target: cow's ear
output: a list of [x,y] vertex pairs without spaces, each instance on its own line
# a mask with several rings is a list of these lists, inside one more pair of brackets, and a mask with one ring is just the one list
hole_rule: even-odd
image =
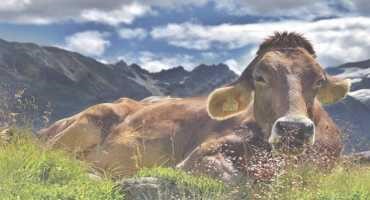
[[253,91],[250,87],[245,84],[239,83],[235,83],[235,84],[225,87],[220,88],[215,90],[209,95],[207,104],[207,108],[209,116],[213,119],[220,120],[225,120],[230,118],[239,114],[246,109],[252,100],[253,96]]
[[328,76],[327,78],[327,82],[320,89],[317,96],[320,102],[325,105],[326,104],[331,104],[336,102],[340,100],[345,97],[350,90],[351,84],[350,80],[348,79],[344,79],[333,77]]

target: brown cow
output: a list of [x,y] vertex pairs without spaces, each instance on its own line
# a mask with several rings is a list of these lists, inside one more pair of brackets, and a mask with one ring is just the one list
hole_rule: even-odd
[[314,49],[306,39],[297,33],[278,33],[264,41],[258,50],[257,55],[237,81],[230,85],[216,90],[210,94],[208,98],[163,99],[147,100],[140,102],[129,99],[121,99],[110,104],[97,105],[69,118],[61,120],[40,132],[46,138],[51,146],[63,148],[81,154],[82,158],[92,163],[99,168],[110,169],[121,175],[129,175],[134,173],[141,167],[148,167],[160,165],[175,166],[185,169],[198,171],[220,176],[222,178],[228,180],[236,175],[242,174],[251,176],[251,171],[247,169],[251,162],[264,152],[279,152],[283,154],[299,154],[310,145],[310,150],[305,156],[313,155],[334,158],[339,157],[342,147],[339,131],[321,105],[336,102],[345,96],[349,89],[349,81],[328,76],[316,60]]

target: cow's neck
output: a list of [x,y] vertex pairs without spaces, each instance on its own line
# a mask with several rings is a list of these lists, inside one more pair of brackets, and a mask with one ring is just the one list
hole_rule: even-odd
[[262,128],[257,122],[254,116],[254,111],[253,104],[251,104],[246,111],[237,116],[235,122],[236,120],[236,129],[244,130],[248,130],[252,136],[252,137],[257,138],[263,138],[263,133]]
[[317,100],[316,99],[312,110],[312,120],[315,124],[317,126],[320,122],[321,118],[324,112],[325,115],[327,115],[327,113],[324,109],[320,102]]

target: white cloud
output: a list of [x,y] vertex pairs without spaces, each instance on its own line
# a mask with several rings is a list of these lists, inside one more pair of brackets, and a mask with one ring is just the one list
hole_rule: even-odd
[[225,63],[225,64],[229,66],[229,68],[238,74],[241,74],[240,65],[240,63],[234,59],[229,59],[223,62]]
[[50,24],[54,22],[52,19],[41,17],[30,17],[24,16],[20,16],[16,19],[23,24],[27,24],[40,25],[45,25]]
[[222,62],[229,66],[231,70],[238,74],[240,74],[245,70],[248,65],[252,60],[254,58],[257,51],[257,48],[255,47],[251,49],[249,49],[241,56],[237,58],[230,58]]
[[352,14],[356,14],[369,15],[370,5],[367,0],[337,0],[339,1],[325,0],[299,1],[295,0],[267,0],[263,1],[259,0],[188,0],[184,1],[164,0],[87,0],[3,0],[0,5],[0,21],[7,22],[32,24],[34,23],[38,24],[53,23],[69,20],[80,21],[78,22],[90,21],[112,25],[123,23],[129,24],[139,17],[147,16],[155,12],[158,7],[167,10],[178,10],[208,5],[207,9],[215,9],[219,12],[226,12],[230,15],[249,15],[278,17],[282,16],[303,19],[313,19],[319,17],[345,15],[345,12],[338,7],[342,7],[353,12]]
[[27,24],[47,24],[61,22],[70,20],[78,22],[84,22],[89,21],[111,25],[115,26],[122,23],[127,24],[133,23],[138,18],[154,14],[155,12],[153,8],[174,9],[181,9],[184,7],[199,6],[204,5],[210,0],[193,0],[185,1],[163,0],[82,0],[2,0],[0,4],[0,22]]
[[107,35],[106,33],[102,33],[97,31],[86,31],[84,32],[79,32],[67,37],[65,41],[65,48],[69,50],[78,52],[85,55],[92,56],[102,56],[105,52],[106,48],[110,46],[110,42],[106,39]]
[[0,4],[0,11],[18,11],[22,10],[28,5],[31,3],[31,0],[3,0]]
[[193,70],[193,69],[201,64],[205,64],[210,65],[217,63],[221,63],[225,55],[222,53],[210,52],[206,52],[199,54],[190,55],[190,54],[175,53],[171,52],[167,53],[162,53],[147,51],[143,51],[135,53],[129,53],[123,56],[119,57],[110,63],[118,62],[117,61],[123,60],[127,63],[135,63],[139,65],[145,69],[151,72],[158,72],[162,70],[180,66],[189,71]]
[[272,35],[274,31],[295,31],[300,33],[304,33],[306,37],[312,41],[317,52],[319,58],[325,65],[333,66],[344,62],[361,60],[362,59],[367,59],[370,51],[370,18],[366,17],[348,17],[346,18],[337,18],[310,22],[304,21],[286,21],[250,24],[225,24],[210,26],[190,23],[174,24],[154,28],[151,32],[151,36],[156,39],[167,41],[171,45],[188,49],[203,50],[210,50],[214,49],[223,50],[231,50],[241,48],[246,48],[249,50],[258,46],[267,36]]
[[219,44],[227,45],[228,49],[238,46],[240,47],[244,45],[239,46],[241,37],[240,36],[240,29],[237,25],[233,25],[225,24],[214,26],[204,26],[199,24],[185,23],[182,24],[169,24],[165,26],[159,27],[154,28],[151,32],[151,36],[155,39],[161,39],[165,40],[170,44],[174,46],[182,47],[190,49],[201,50],[206,50],[210,49]]
[[144,3],[163,8],[172,9],[177,9],[188,6],[202,6],[211,1],[209,0],[186,0],[182,1],[178,0],[138,0]]
[[183,66],[186,70],[191,70],[195,67],[197,66],[200,61],[194,57],[190,55],[184,54],[165,54],[155,53],[148,51],[143,51],[136,54],[128,54],[118,58],[118,60],[123,60],[128,63],[135,63],[139,65],[143,68],[151,72],[158,72],[165,69],[168,69],[179,66]]
[[135,18],[143,16],[150,12],[150,7],[137,3],[133,3],[126,5],[122,5],[119,9],[107,11],[104,11],[96,8],[92,9],[82,10],[81,15],[82,20],[90,21],[95,22],[102,23],[114,26],[116,26],[122,23],[129,24],[133,22]]
[[147,37],[147,31],[145,29],[139,28],[132,29],[128,28],[122,28],[118,30],[118,32],[119,36],[124,39],[143,39]]
[[363,15],[368,16],[370,15],[370,5],[368,0],[342,0],[343,4],[348,8],[351,10]]
[[220,11],[226,12],[232,15],[247,15],[270,16],[283,16],[294,17],[302,19],[312,19],[316,17],[321,17],[335,15],[339,12],[334,6],[330,5],[330,1],[326,0],[312,0],[308,1],[286,0],[263,0],[265,1],[257,0],[214,0],[216,8]]

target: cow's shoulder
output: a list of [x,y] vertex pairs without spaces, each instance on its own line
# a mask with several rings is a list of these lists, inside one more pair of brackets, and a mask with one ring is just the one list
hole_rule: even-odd
[[87,115],[93,115],[98,116],[105,117],[105,115],[114,114],[119,116],[126,115],[127,115],[127,112],[134,112],[144,107],[144,105],[138,101],[128,98],[121,98],[111,103],[103,103],[92,106],[88,108],[80,113],[80,116]]
[[174,98],[170,99],[166,98],[164,99],[149,103],[149,101],[141,102],[144,106],[140,109],[126,117],[119,126],[120,132],[130,129],[137,129],[141,126],[140,131],[148,132],[145,130],[150,130],[152,132],[158,131],[165,132],[171,129],[175,129],[179,130],[183,125],[188,124],[192,124],[195,128],[197,120],[198,121],[210,120],[207,114],[205,107],[205,100],[200,99],[178,98]]
[[145,106],[140,102],[127,98],[121,98],[111,103],[104,103],[93,105],[78,113],[69,117],[58,120],[48,127],[40,130],[39,134],[42,138],[47,139],[52,138],[56,135],[73,126],[77,126],[86,125],[90,124],[95,127],[101,127],[107,130],[109,130],[111,127],[124,120],[125,117],[134,112],[135,112]]
[[252,123],[253,117],[249,111],[239,116],[223,121],[214,120],[209,117],[206,106],[207,97],[197,97],[195,98],[187,98],[167,100],[159,101],[145,106],[141,109],[127,117],[117,128],[117,134],[123,135],[127,132],[131,132],[135,130],[135,136],[142,136],[150,134],[152,136],[156,135],[159,137],[163,137],[174,132],[178,135],[187,135],[196,134],[198,140],[202,140],[212,135],[218,136],[227,134],[240,127],[241,123],[248,119],[245,123]]
[[137,123],[141,123],[144,121],[149,121],[156,122],[164,120],[172,120],[176,121],[187,120],[190,118],[194,118],[202,116],[207,116],[205,104],[205,99],[197,98],[170,98],[172,99],[164,98],[166,99],[159,100],[148,104],[148,101],[142,102],[145,106],[141,109],[136,112],[127,119],[127,123],[133,124]]

